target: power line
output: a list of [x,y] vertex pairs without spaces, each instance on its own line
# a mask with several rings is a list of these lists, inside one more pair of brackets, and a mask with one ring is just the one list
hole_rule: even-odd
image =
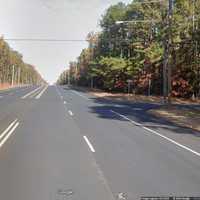
[[23,43],[23,41],[28,42],[88,42],[88,40],[84,39],[50,39],[34,38],[4,38],[5,41],[20,41],[18,42],[22,41]]
[[167,0],[151,0],[153,1],[149,1],[137,2],[132,3],[134,4],[146,4],[159,3],[166,1]]
[[[89,40],[85,39],[86,40],[82,39],[70,39],[72,40],[68,39],[35,39],[31,38],[33,39],[23,38],[6,38],[3,40],[8,41],[14,41],[18,42],[22,41],[29,42],[89,42]],[[139,40],[137,41],[129,39],[119,39],[114,38],[110,39],[106,39],[108,40],[103,39],[103,41],[118,42],[143,42],[146,40]],[[175,44],[191,44],[195,42],[187,40],[182,40],[179,42],[172,42]]]

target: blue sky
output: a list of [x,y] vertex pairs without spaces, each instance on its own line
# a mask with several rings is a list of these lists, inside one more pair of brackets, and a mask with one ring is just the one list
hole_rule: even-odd
[[[0,0],[1,5],[0,10],[0,35],[2,35],[6,38],[46,38],[69,39],[85,39],[87,34],[91,31],[95,31],[99,30],[98,23],[101,16],[109,5],[119,2],[118,0],[5,0]],[[67,66],[69,62],[75,60],[78,56],[83,48],[87,46],[86,42],[51,43],[47,42],[9,42],[11,47],[23,54],[25,62],[35,65],[38,70],[47,81],[51,83],[55,82],[58,76]],[[125,0],[121,2],[127,3],[131,1]]]

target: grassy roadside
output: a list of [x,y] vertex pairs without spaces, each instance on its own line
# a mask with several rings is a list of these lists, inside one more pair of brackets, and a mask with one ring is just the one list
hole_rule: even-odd
[[9,91],[11,89],[19,87],[25,87],[28,85],[18,85],[10,86],[12,85],[5,86],[1,86],[0,84],[0,92]]
[[[162,103],[163,101],[163,97],[159,96],[152,96],[138,95],[130,94],[130,95],[122,93],[113,93],[105,92],[101,90],[97,89],[92,89],[92,90],[87,88],[88,92],[98,97],[106,98],[108,99],[123,100],[135,102],[139,102],[156,103]],[[194,101],[194,100],[179,98],[172,98],[171,100],[173,104],[182,105],[200,105],[200,99]]]
[[5,91],[9,90],[13,88],[19,87],[19,85],[13,85],[13,86],[9,84],[3,84],[5,85],[0,85],[0,91]]
[[176,124],[184,127],[191,128],[195,130],[200,131],[200,110],[192,108],[185,107],[181,107],[176,105],[172,105],[168,106],[161,106],[161,107],[157,109],[153,109],[149,111],[152,114],[158,117],[161,117],[166,119]]

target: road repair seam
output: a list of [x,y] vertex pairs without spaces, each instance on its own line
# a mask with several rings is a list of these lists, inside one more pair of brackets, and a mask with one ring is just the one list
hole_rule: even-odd
[[95,153],[95,150],[93,146],[87,137],[88,136],[83,136],[84,139],[89,147],[91,151],[91,152]]
[[0,148],[1,148],[13,133],[15,130],[19,125],[19,123],[17,119],[13,121],[4,131],[0,136]]
[[143,125],[132,120],[127,117],[126,116],[112,110],[109,110],[113,113],[118,116],[120,116],[120,117],[125,119],[133,124],[142,128],[147,131],[156,135],[174,144],[177,146],[182,148],[200,157],[200,153],[196,151],[195,151],[190,148],[175,141],[159,133],[158,132],[146,127],[147,126],[143,126]]

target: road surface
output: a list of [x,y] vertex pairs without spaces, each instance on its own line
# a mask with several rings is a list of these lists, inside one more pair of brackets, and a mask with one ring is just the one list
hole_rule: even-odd
[[184,129],[151,116],[146,113],[147,110],[158,105],[137,103],[129,104],[125,102],[120,103],[96,98],[89,94],[63,86],[30,86],[23,88],[16,88],[0,93],[0,199],[5,200],[102,200],[131,200],[138,199],[142,196],[161,196],[165,195],[188,196],[200,196],[200,135],[188,129]]

